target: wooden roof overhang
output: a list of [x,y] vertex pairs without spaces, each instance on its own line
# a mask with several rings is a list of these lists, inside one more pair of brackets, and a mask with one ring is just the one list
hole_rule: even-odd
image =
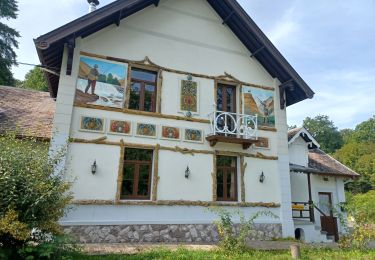
[[[273,77],[278,78],[281,83],[280,88],[281,93],[286,93],[286,100],[281,99],[281,108],[294,104],[308,98],[312,98],[314,93],[265,35],[237,2],[236,0],[206,0],[223,20],[223,24],[227,25],[247,48],[252,55],[248,58],[256,58],[268,72]],[[70,75],[72,66],[73,54],[75,39],[79,37],[84,38],[112,24],[119,24],[121,20],[151,5],[158,6],[159,0],[118,0],[91,13],[85,15],[46,34],[41,36],[34,40],[40,61],[45,66],[57,72],[61,71],[62,58],[65,45],[68,49],[68,55],[67,74]],[[52,97],[57,97],[59,77],[50,73],[46,73],[50,92]]]
[[301,173],[310,174],[314,174],[323,176],[340,177],[344,177],[348,178],[355,179],[359,177],[359,175],[351,175],[343,173],[330,171],[321,171],[321,170],[309,167],[298,165],[290,163],[289,165],[290,167],[290,172]]

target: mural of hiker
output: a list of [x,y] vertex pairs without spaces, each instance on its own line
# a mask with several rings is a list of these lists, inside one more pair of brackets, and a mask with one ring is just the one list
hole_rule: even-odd
[[89,104],[101,106],[106,106],[119,108],[123,108],[125,82],[126,82],[128,64],[96,58],[81,56],[79,66],[78,78],[76,86],[75,102],[79,104]]

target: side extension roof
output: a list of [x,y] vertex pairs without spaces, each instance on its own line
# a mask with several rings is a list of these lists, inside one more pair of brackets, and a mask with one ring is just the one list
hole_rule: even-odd
[[[243,9],[236,0],[206,0],[223,20],[223,24],[227,25],[247,48],[257,60],[261,63],[271,76],[279,79],[281,86],[286,93],[286,105],[288,106],[308,98],[312,98],[314,93],[302,78],[298,74]],[[41,36],[34,40],[41,64],[58,72],[60,72],[64,47],[66,44],[74,47],[74,40],[79,37],[84,38],[114,23],[118,24],[123,19],[151,5],[158,6],[159,0],[117,0],[91,13],[85,15],[50,32]],[[46,73],[51,96],[57,97],[59,77],[50,73]]]

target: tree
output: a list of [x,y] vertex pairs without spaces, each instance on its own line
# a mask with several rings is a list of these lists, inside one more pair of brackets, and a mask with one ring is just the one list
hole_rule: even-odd
[[373,117],[357,125],[350,139],[350,141],[355,142],[374,142],[375,144],[375,114]]
[[35,67],[35,68],[31,70],[25,75],[25,79],[22,85],[22,88],[38,90],[39,91],[43,91],[47,92],[48,90],[48,84],[44,76],[44,73],[40,67]]
[[328,153],[333,153],[343,145],[343,139],[340,133],[337,128],[331,120],[329,120],[329,117],[325,115],[319,115],[314,118],[307,117],[303,122],[303,126],[309,131],[318,142],[320,144],[320,148],[324,151]]
[[[18,48],[18,41],[15,39],[21,35],[14,29],[1,22],[0,23],[0,85],[7,85],[14,86],[14,80],[13,75],[11,71],[11,66],[16,64],[16,54],[13,48]],[[17,14],[18,8],[17,1],[13,0],[0,0],[0,19],[3,18],[7,20],[12,19],[17,19]]]

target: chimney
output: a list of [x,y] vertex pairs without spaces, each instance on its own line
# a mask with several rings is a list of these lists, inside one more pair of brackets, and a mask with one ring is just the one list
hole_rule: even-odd
[[96,10],[96,9],[99,4],[99,0],[87,0],[87,1],[89,4],[89,13],[90,13]]

